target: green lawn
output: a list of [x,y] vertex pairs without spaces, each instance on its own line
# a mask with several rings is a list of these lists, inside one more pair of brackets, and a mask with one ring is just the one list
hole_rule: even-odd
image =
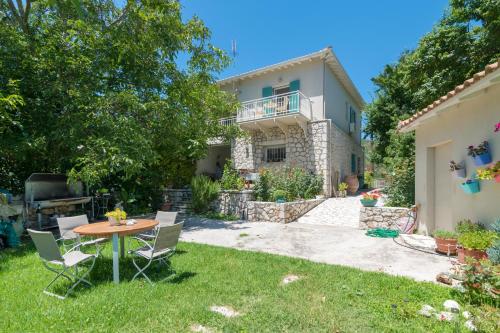
[[[429,283],[420,283],[404,278],[393,277],[382,273],[372,273],[344,267],[313,263],[308,261],[273,255],[247,252],[197,244],[181,243],[177,254],[171,260],[177,274],[164,282],[151,286],[142,279],[128,283],[133,274],[132,263],[127,260],[122,261],[121,272],[123,281],[118,287],[111,283],[111,265],[109,245],[90,278],[97,285],[91,289],[82,287],[70,298],[62,300],[44,295],[41,291],[52,275],[42,265],[31,246],[0,252],[0,331],[6,332],[188,332],[193,324],[200,324],[215,331],[234,332],[299,332],[453,332],[453,325],[420,316],[416,313],[425,302],[440,309],[443,301],[451,297],[452,290]],[[208,310],[213,305],[231,306],[242,314],[238,317],[227,318]],[[303,279],[283,286],[280,282],[286,274],[297,274]],[[164,278],[166,267],[154,271],[153,279]]]

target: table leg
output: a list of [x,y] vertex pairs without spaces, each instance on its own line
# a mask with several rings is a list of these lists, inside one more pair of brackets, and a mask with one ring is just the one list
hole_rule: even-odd
[[121,258],[124,258],[125,256],[125,238],[126,237],[122,236],[120,238],[120,252]]
[[118,244],[118,234],[114,233],[112,237],[113,258],[113,280],[115,284],[119,284],[119,263]]

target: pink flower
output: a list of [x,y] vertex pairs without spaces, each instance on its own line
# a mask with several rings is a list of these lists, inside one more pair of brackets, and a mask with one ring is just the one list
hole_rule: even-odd
[[495,126],[495,128],[494,132],[499,132],[500,130],[500,122],[498,122]]

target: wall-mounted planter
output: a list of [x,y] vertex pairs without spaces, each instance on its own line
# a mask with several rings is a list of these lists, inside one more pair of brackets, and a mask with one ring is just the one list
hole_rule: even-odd
[[474,194],[480,192],[479,183],[478,181],[474,180],[473,181],[461,183],[460,186],[465,193],[470,194]]
[[499,174],[495,176],[495,181],[496,183],[500,183],[500,174]]
[[465,178],[466,176],[466,172],[465,168],[461,168],[463,169],[460,169],[452,171],[453,176],[456,178]]
[[482,166],[488,164],[492,162],[492,157],[489,151],[488,151],[484,153],[483,154],[474,156],[474,162],[476,166]]

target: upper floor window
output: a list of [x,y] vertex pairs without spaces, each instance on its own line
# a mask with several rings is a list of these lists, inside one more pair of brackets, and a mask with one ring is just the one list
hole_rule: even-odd
[[282,146],[278,146],[268,147],[266,150],[266,162],[282,162],[286,160],[286,149],[285,145],[280,145]]
[[357,119],[356,121],[357,114],[356,110],[349,104],[347,104],[346,120],[347,119],[348,120],[349,132],[350,133],[355,133],[357,125]]
[[290,88],[287,84],[287,86],[275,87],[273,87],[273,95],[279,95],[284,94],[290,92]]

